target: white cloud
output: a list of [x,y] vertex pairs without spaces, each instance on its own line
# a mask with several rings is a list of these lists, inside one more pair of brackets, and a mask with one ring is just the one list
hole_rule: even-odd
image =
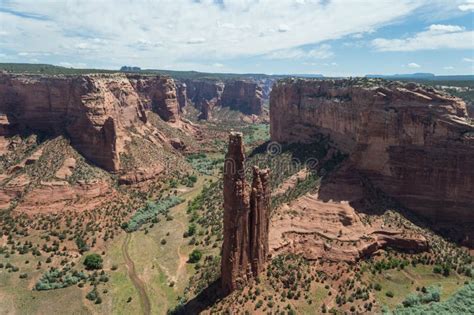
[[452,66],[446,66],[442,68],[445,70],[452,70],[455,68]]
[[474,11],[474,0],[468,0],[467,2],[463,4],[458,6],[458,8],[462,11]]
[[411,37],[400,39],[391,39],[377,38],[372,41],[372,45],[379,51],[407,51],[428,50],[448,48],[449,49],[474,49],[474,31],[465,31],[462,27],[454,25],[447,25],[435,24],[428,27],[426,31],[420,32]]
[[470,62],[473,63],[474,61],[474,59],[472,58],[466,58],[468,57],[461,59],[466,62]]
[[[47,17],[43,19],[28,19],[2,11],[0,15],[2,30],[9,36],[2,36],[2,48],[8,51],[19,52],[46,51],[57,57],[56,63],[69,58],[92,65],[99,62],[116,66],[134,62],[143,67],[157,67],[170,64],[197,64],[201,60],[221,60],[240,57],[267,55],[275,51],[290,50],[306,45],[315,45],[330,40],[379,28],[408,15],[421,7],[430,5],[430,0],[361,0],[357,1],[335,0],[330,1],[290,0],[226,0],[224,4],[211,0],[170,0],[141,2],[112,0],[71,2],[55,1],[45,4],[38,1],[26,1],[12,0],[3,5],[9,9]],[[315,51],[310,53],[311,58],[328,58],[327,54]],[[199,64],[213,65],[203,61]],[[189,49],[189,44],[193,44],[193,49]]]
[[275,51],[265,56],[265,58],[270,59],[326,59],[332,57],[334,54],[331,49],[331,46],[327,44],[323,44],[318,47],[309,50],[305,50],[301,48],[281,50]]
[[187,41],[188,44],[201,44],[207,41],[205,40],[207,39],[200,37],[196,38],[192,38]]
[[284,24],[280,24],[278,28],[278,31],[283,33],[289,31],[290,29],[288,25]]
[[221,68],[225,66],[221,63],[215,63],[211,66],[218,68]]
[[465,29],[466,28],[455,25],[448,25],[438,24],[434,24],[429,26],[428,30],[434,32],[448,33],[451,32],[459,32],[465,30]]
[[418,64],[413,62],[411,64],[410,62],[407,66],[407,67],[412,68],[418,68],[422,67]]

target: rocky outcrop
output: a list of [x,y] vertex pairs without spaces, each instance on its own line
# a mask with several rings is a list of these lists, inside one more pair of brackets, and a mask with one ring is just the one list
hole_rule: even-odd
[[130,140],[130,130],[147,127],[151,133],[155,134],[153,127],[148,125],[146,110],[153,110],[159,114],[163,120],[170,122],[178,122],[180,118],[179,113],[180,107],[178,103],[175,81],[168,77],[115,74],[106,75],[102,74],[66,76],[17,75],[2,73],[0,77],[0,111],[3,115],[0,124],[0,135],[4,136],[31,131],[36,133],[40,132],[51,136],[64,135],[68,137],[75,149],[90,161],[108,171],[115,172],[121,170],[120,155],[126,149],[126,142]]
[[472,243],[474,219],[474,201],[471,196],[474,189],[474,126],[468,121],[465,103],[461,100],[430,88],[411,83],[406,84],[367,79],[361,80],[284,80],[273,86],[270,103],[271,140],[282,142],[310,142],[316,133],[329,134],[339,148],[349,153],[351,166],[372,181],[375,185],[413,211],[434,223],[438,228],[463,231],[464,240]]
[[214,106],[215,105],[211,102],[213,101],[203,100],[200,107],[201,107],[201,111],[198,117],[199,120],[210,120],[212,116],[212,114],[211,113]]
[[211,112],[214,107],[219,106],[221,98],[222,93],[224,89],[224,83],[218,80],[202,79],[197,80],[184,80],[184,84],[186,85],[186,89],[187,97],[201,113],[199,115],[198,119],[203,120],[209,120],[211,117]]
[[262,271],[268,252],[269,202],[270,198],[269,185],[269,170],[260,170],[255,167],[253,171],[254,176],[251,189],[245,181],[244,161],[245,161],[242,133],[231,133],[224,169],[224,237],[222,250],[221,273],[222,288],[227,294],[243,285],[252,275],[256,275]]
[[258,115],[262,114],[262,108],[263,104],[262,95],[262,89],[257,83],[249,81],[241,80],[234,80],[226,82],[223,94],[222,93],[221,105],[229,107],[234,110],[236,110],[248,115]]
[[[180,106],[176,85],[174,80],[170,77],[152,76],[128,75],[129,80],[139,96],[144,105],[147,109],[152,110],[158,114],[164,121],[175,122],[179,120]],[[183,91],[181,89],[179,97],[183,97]]]
[[176,86],[177,92],[177,99],[179,106],[180,113],[182,113],[187,105],[188,98],[187,93],[187,85],[184,83],[177,82]]
[[119,161],[119,152],[123,142],[120,135],[129,126],[146,122],[146,114],[137,94],[125,76],[121,75],[55,76],[0,75],[0,111],[7,115],[10,127],[18,132],[24,132],[28,130],[54,135],[65,134],[69,137],[73,146],[88,159],[108,171],[116,171],[120,168]]
[[200,109],[200,105],[204,100],[210,101],[214,99],[216,103],[220,101],[222,93],[224,89],[224,82],[217,80],[199,79],[201,80],[183,80],[187,88],[187,95],[189,99],[193,102],[198,109]]
[[[263,96],[264,92],[261,85],[256,82],[248,80],[231,80],[223,81],[207,79],[197,79],[193,80],[183,80],[186,87],[187,96],[193,103],[196,108],[201,111],[200,119],[210,119],[210,112],[214,107],[219,106],[228,107],[234,110],[239,111],[247,115],[262,115],[263,106]],[[265,82],[265,91],[270,91],[271,82]]]
[[471,119],[474,119],[474,104],[468,104],[467,109],[469,117],[471,117]]

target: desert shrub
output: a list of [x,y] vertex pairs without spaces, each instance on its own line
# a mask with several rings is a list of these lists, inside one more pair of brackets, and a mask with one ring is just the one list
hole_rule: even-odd
[[132,232],[137,230],[144,224],[150,221],[158,215],[169,216],[169,209],[184,201],[180,198],[175,196],[171,196],[155,202],[149,200],[144,207],[137,210],[128,223],[122,224],[122,228],[123,228],[128,232]]
[[189,256],[189,258],[188,262],[190,263],[194,263],[198,262],[202,258],[202,254],[200,250],[196,249],[194,249]]
[[94,254],[91,254],[87,255],[84,261],[84,264],[88,270],[101,269],[102,267],[103,260],[101,256],[98,254],[92,253]]
[[82,253],[88,251],[90,248],[87,244],[85,240],[81,237],[77,237],[75,241],[76,245],[77,246],[80,253]]
[[[466,285],[460,290],[443,302],[438,302],[435,300],[424,304],[420,303],[410,307],[398,307],[392,312],[397,315],[411,315],[434,314],[472,314],[472,310],[474,309],[474,281]],[[437,298],[437,294],[433,294],[430,298]],[[430,288],[426,290],[430,293]],[[436,290],[438,288],[432,288]]]
[[35,285],[35,289],[39,291],[44,290],[48,290],[64,288],[70,286],[77,284],[79,281],[84,280],[88,278],[86,274],[70,269],[66,267],[61,270],[56,268],[52,268],[44,273]]
[[86,298],[91,301],[93,301],[97,299],[98,298],[98,294],[96,288],[94,287],[91,291],[87,293]]

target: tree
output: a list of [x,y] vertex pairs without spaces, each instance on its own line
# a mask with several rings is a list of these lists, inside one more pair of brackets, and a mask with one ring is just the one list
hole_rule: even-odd
[[188,262],[191,263],[195,263],[199,261],[202,257],[202,253],[198,249],[194,249],[189,256],[189,258]]
[[84,261],[84,265],[86,266],[86,269],[90,270],[97,269],[101,269],[102,267],[103,260],[101,256],[97,254],[94,253],[92,254],[87,255]]

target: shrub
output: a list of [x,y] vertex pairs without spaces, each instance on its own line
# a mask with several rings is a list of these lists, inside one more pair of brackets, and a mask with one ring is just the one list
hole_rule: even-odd
[[102,267],[103,260],[101,256],[97,254],[94,253],[92,254],[87,255],[84,261],[84,264],[88,270],[101,269]]
[[394,293],[391,291],[387,291],[386,294],[387,297],[393,298],[394,297]]
[[434,273],[441,274],[442,271],[442,267],[438,265],[436,265],[435,267],[434,265],[433,272]]
[[97,300],[98,296],[96,288],[94,288],[89,292],[87,293],[86,298],[91,301]]
[[198,249],[194,249],[189,256],[189,258],[188,262],[191,263],[195,263],[199,261],[202,257],[202,253]]

